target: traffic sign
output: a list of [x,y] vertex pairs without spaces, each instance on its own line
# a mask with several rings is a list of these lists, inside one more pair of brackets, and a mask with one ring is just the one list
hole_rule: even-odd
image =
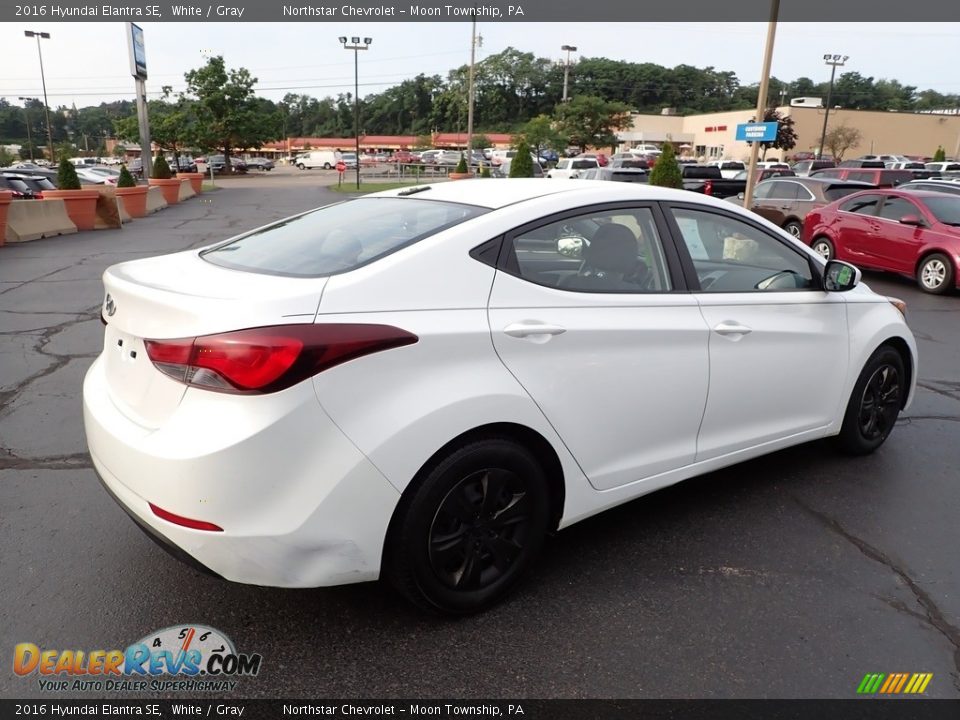
[[778,122],[767,122],[765,123],[745,123],[737,125],[736,140],[750,142],[756,141],[763,142],[771,142],[777,139]]

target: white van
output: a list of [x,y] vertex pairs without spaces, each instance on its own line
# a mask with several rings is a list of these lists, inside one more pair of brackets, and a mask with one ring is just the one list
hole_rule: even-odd
[[317,150],[304,153],[297,156],[294,163],[301,170],[306,169],[317,168],[330,169],[335,167],[339,159],[338,155],[335,151],[329,150]]
[[68,161],[76,167],[90,167],[95,166],[99,164],[98,158],[90,157],[77,157],[71,158]]

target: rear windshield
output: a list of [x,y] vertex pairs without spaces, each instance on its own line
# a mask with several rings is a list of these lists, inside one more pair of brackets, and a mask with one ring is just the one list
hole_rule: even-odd
[[824,196],[830,201],[834,201],[851,194],[866,189],[863,185],[851,185],[849,186],[836,185],[828,187],[824,191]]
[[385,256],[401,248],[486,212],[486,208],[452,203],[400,197],[385,198],[362,198],[321,208],[300,216],[289,219],[205,251],[200,254],[207,261],[220,266],[246,271],[296,277],[315,277],[346,272]]
[[615,170],[611,173],[611,180],[613,181],[637,183],[649,183],[649,177],[648,173],[632,172],[619,172]]

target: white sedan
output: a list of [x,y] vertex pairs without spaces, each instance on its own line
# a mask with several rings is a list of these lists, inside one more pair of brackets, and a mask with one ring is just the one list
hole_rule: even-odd
[[917,355],[902,302],[872,293],[849,264],[825,261],[777,227],[729,203],[690,193],[632,183],[517,180],[471,180],[383,192],[313,210],[208,247],[114,266],[104,273],[105,346],[84,380],[84,419],[91,457],[106,489],[143,529],[180,557],[234,582],[307,588],[385,578],[420,606],[456,614],[481,610],[501,598],[531,566],[548,533],[672,483],[826,435],[852,454],[870,453],[884,442],[915,392]]

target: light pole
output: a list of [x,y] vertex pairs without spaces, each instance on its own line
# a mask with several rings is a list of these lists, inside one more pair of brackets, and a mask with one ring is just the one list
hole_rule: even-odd
[[32,142],[32,137],[30,124],[29,105],[28,106],[29,101],[34,100],[34,98],[24,97],[20,96],[19,100],[24,102],[24,109],[26,122],[27,136],[31,162],[34,162],[34,150]]
[[347,36],[341,36],[339,39],[345,49],[354,51],[355,55],[355,128],[356,172],[356,182],[358,192],[360,188],[360,164],[359,115],[360,111],[358,89],[358,51],[369,49],[369,45],[372,44],[372,38],[367,37],[363,38],[363,44],[359,37],[351,37],[349,45]]
[[834,83],[836,68],[844,65],[850,56],[835,54],[824,54],[823,58],[826,64],[831,66],[831,74],[827,98],[823,125],[817,159],[822,159],[824,145],[829,115],[832,102],[832,91]]
[[475,92],[475,55],[477,38],[476,33],[476,9],[474,5],[472,13],[471,40],[470,61],[468,83],[468,110],[467,133],[467,167],[469,171],[472,166],[473,135]]
[[566,102],[568,98],[569,69],[571,64],[570,52],[577,52],[577,46],[566,45],[562,45],[561,50],[567,52],[566,60],[564,64],[564,78],[562,102]]
[[45,116],[48,141],[48,148],[50,155],[50,159],[52,163],[56,162],[54,151],[49,114],[49,108],[45,84],[45,79],[42,60],[42,55],[40,39],[50,39],[50,34],[45,32],[36,32],[28,30],[24,32],[26,37],[36,37],[37,41],[38,54],[40,63],[42,85],[43,87]]

